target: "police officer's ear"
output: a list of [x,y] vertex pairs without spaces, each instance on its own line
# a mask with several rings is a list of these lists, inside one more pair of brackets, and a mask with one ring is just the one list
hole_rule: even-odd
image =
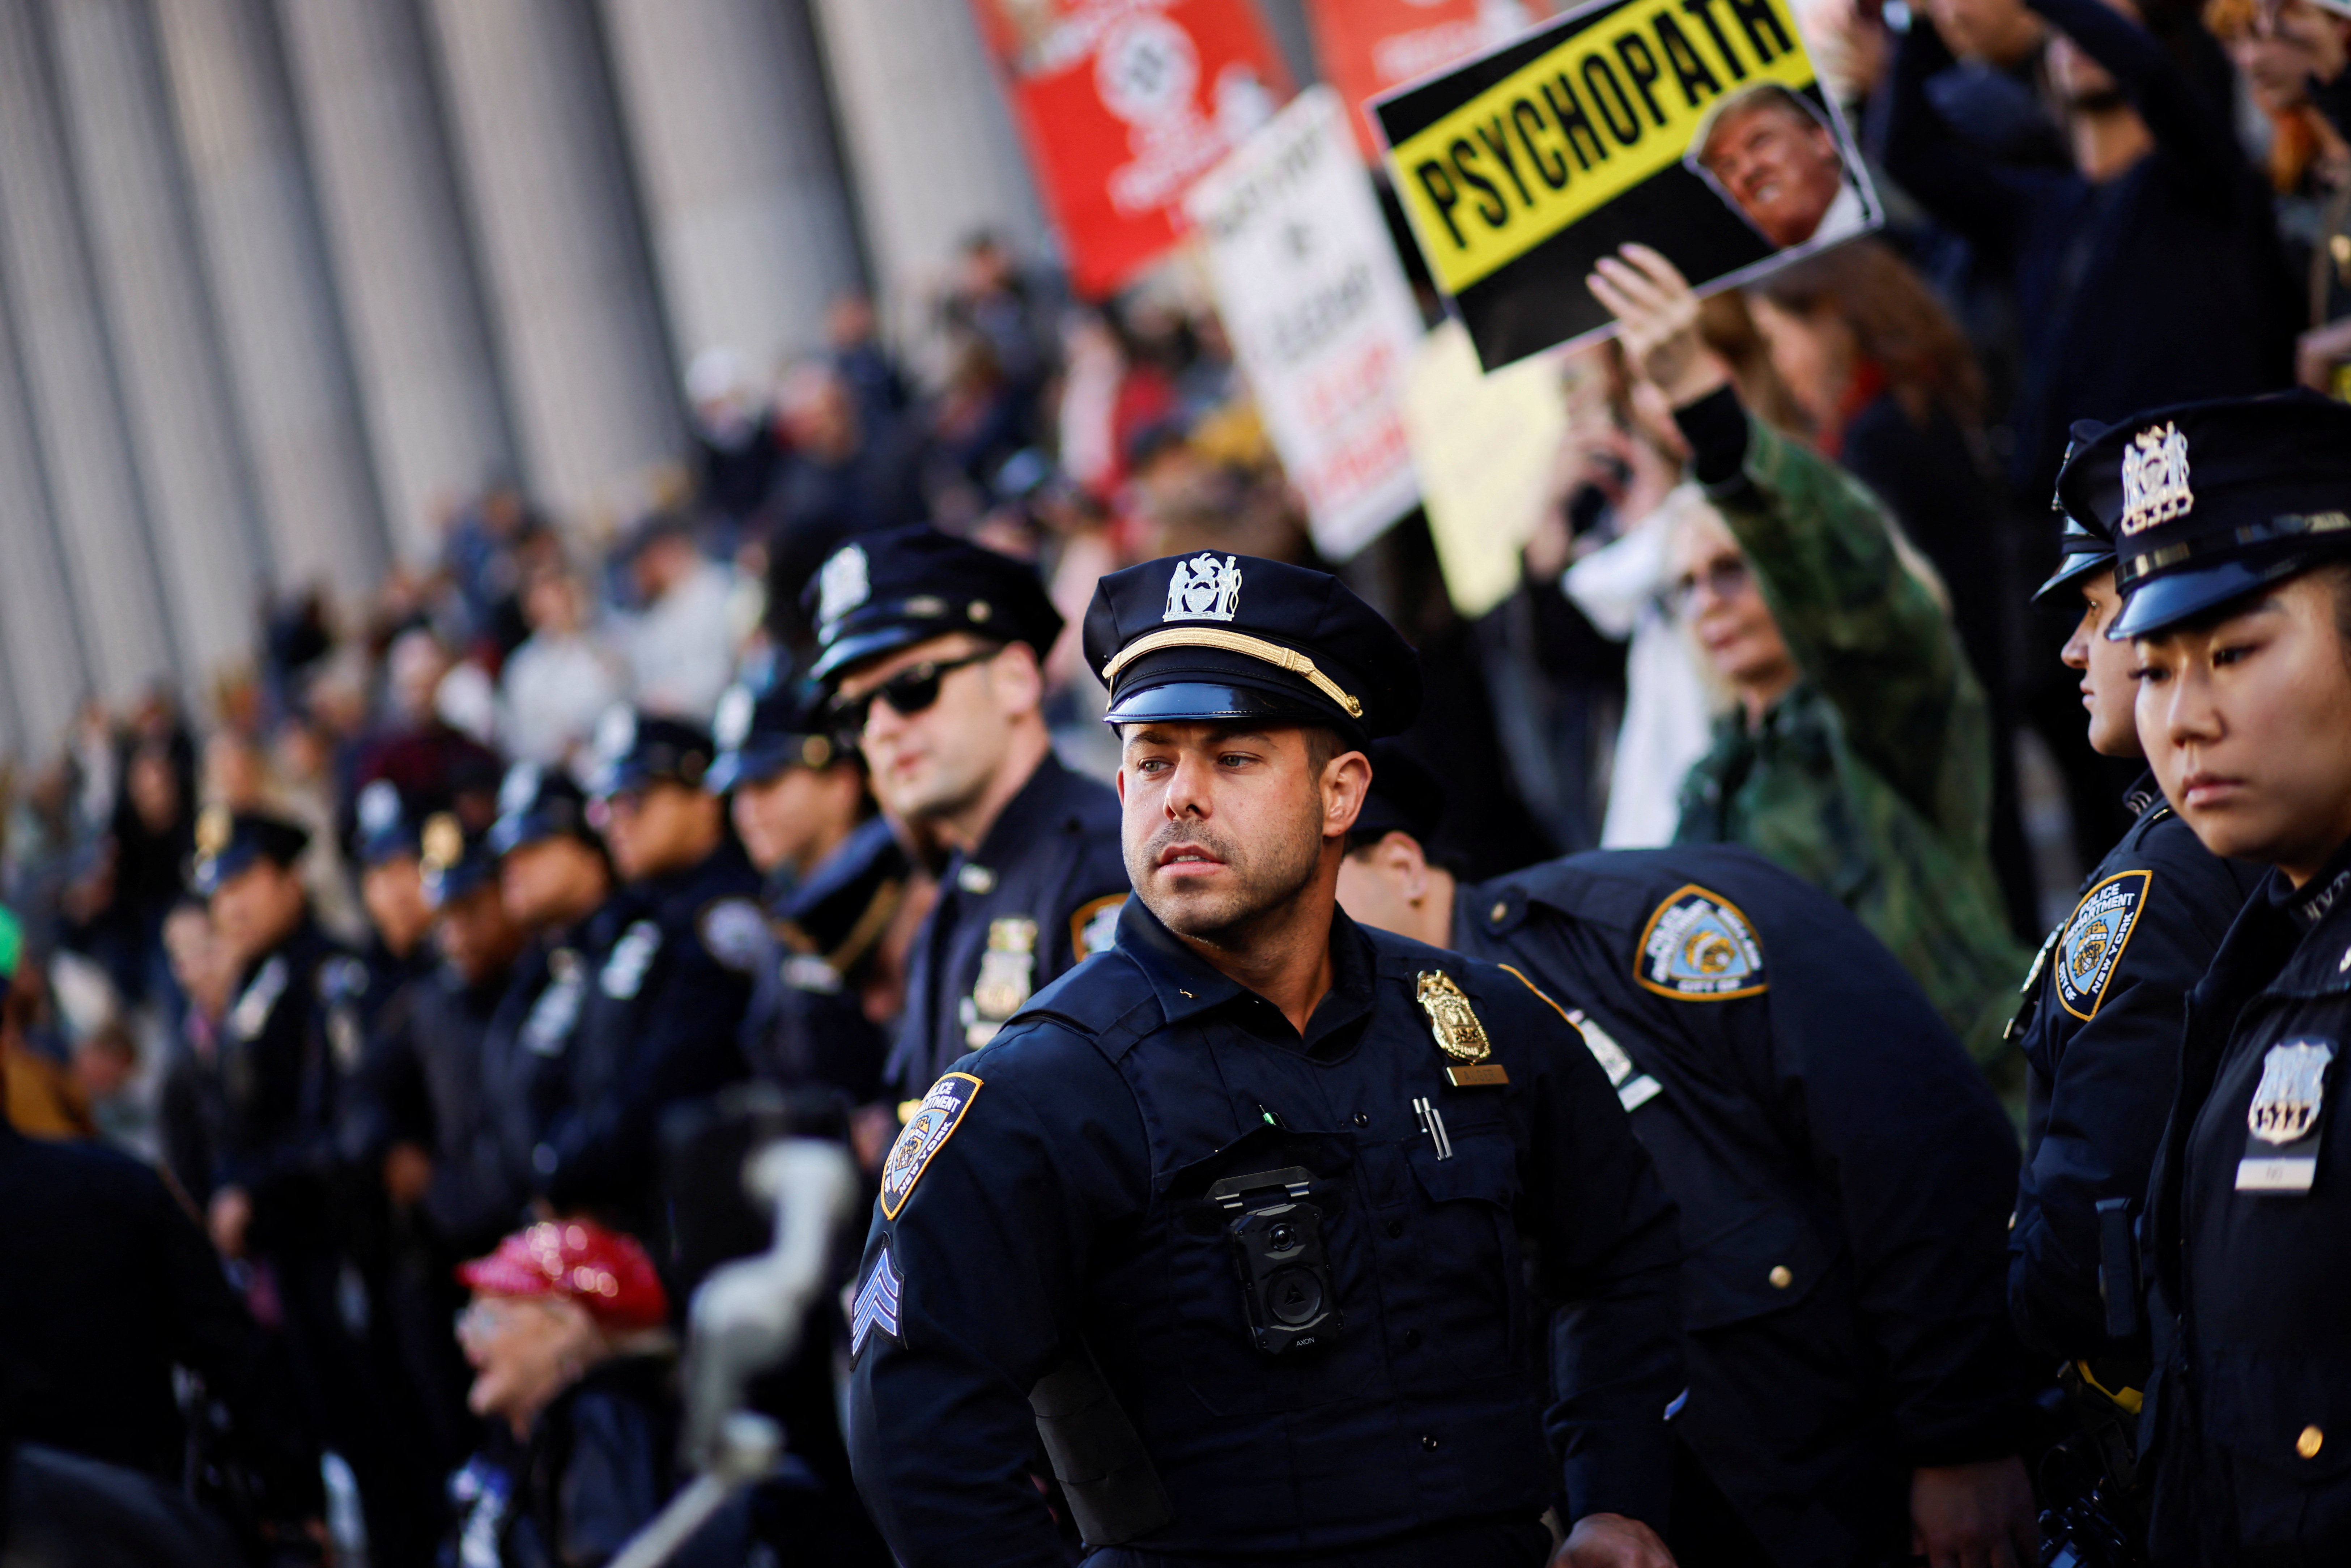
[[1037,652],[1026,642],[1014,642],[1002,645],[991,658],[987,669],[998,710],[1008,716],[1040,708],[1043,699],[1043,675]]
[[1322,837],[1343,840],[1352,829],[1368,797],[1372,776],[1370,761],[1362,749],[1350,745],[1330,731],[1311,729],[1307,733],[1310,768],[1316,779],[1322,804]]

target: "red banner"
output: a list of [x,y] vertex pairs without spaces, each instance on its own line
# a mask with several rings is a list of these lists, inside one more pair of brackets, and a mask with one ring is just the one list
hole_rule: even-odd
[[[1321,72],[1349,105],[1352,131],[1366,160],[1377,165],[1383,143],[1362,104],[1377,94],[1453,64],[1521,30],[1533,18],[1521,0],[1308,0],[1307,11]],[[1548,13],[1548,5],[1531,8]]]
[[1251,0],[974,0],[983,34],[1008,80],[1029,157],[1067,252],[1073,287],[1088,298],[1106,297],[1172,246],[1183,232],[1182,201],[1190,185],[1270,118],[1291,94],[1288,75]]

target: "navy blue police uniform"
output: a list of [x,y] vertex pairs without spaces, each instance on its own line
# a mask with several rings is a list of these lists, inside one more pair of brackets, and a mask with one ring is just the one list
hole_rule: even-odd
[[[512,973],[484,1038],[483,1073],[503,1167],[508,1179],[531,1192],[541,1176],[538,1156],[566,1103],[567,1068],[588,992],[612,946],[636,915],[636,900],[616,884],[601,905],[579,921],[534,932]],[[488,849],[501,858],[523,847],[568,836],[602,858],[605,848],[587,821],[587,797],[567,771],[527,761],[514,764],[501,783],[498,814],[488,833]]]
[[[1788,1568],[1898,1561],[1908,1550],[1911,1470],[1996,1459],[2019,1451],[2028,1385],[2003,1301],[2003,1237],[2016,1171],[2013,1138],[2000,1103],[1912,977],[1839,902],[1745,847],[1695,845],[1577,854],[1454,890],[1452,946],[1523,975],[1573,1021],[1610,1081],[1681,1215],[1689,1397],[1671,1423],[1680,1447],[1672,1546],[1685,1568],[1766,1561]],[[1374,748],[1374,785],[1352,841],[1397,830],[1426,843],[1443,811],[1443,786],[1398,747]]]
[[[770,873],[765,900],[773,944],[763,961],[745,1025],[745,1050],[755,1072],[785,1087],[821,1087],[854,1107],[878,1099],[891,1037],[866,1011],[866,994],[885,937],[905,895],[912,862],[886,820],[874,815],[861,822],[804,877],[793,878],[786,867]],[[733,687],[720,702],[713,729],[721,749],[705,782],[712,792],[726,793],[747,781],[770,782],[790,768],[853,766],[854,752],[841,747],[824,721],[822,692],[806,684],[786,682],[756,695],[747,687]]]
[[[290,1368],[310,1427],[352,1466],[372,1536],[390,1562],[431,1535],[432,1481],[422,1464],[395,1439],[375,1368],[347,1319],[343,1303],[363,1281],[350,1255],[352,1195],[340,1124],[350,1079],[360,1068],[363,1044],[357,1004],[365,988],[363,966],[319,927],[306,905],[294,929],[240,972],[218,1035],[214,1190],[241,1189],[251,1203],[245,1249],[266,1274],[282,1311]],[[199,815],[192,887],[206,899],[259,862],[293,868],[308,843],[307,830],[277,818],[214,807]]]
[[[1097,1566],[1182,1563],[1539,1563],[1552,1550],[1545,1509],[1619,1514],[1663,1528],[1671,1479],[1666,1409],[1680,1391],[1674,1213],[1603,1071],[1549,1002],[1505,970],[1332,918],[1332,986],[1301,1033],[1272,1004],[1205,964],[1137,898],[1121,909],[1114,942],[1042,992],[934,1086],[887,1158],[852,1315],[852,1453],[872,1514],[905,1563],[1063,1562],[1062,1550],[1022,1460],[1040,1437]],[[1409,723],[1420,693],[1413,653],[1374,612],[1323,573],[1232,556],[1152,562],[1104,579],[1086,622],[1086,655],[1112,685],[1109,722],[1201,719],[1330,726],[1356,744]],[[1547,1360],[1563,1392],[1544,1394]]]
[[[765,924],[758,905],[758,876],[729,831],[714,852],[694,865],[641,879],[630,886],[637,907],[585,987],[566,1061],[564,1102],[532,1156],[537,1189],[559,1209],[606,1211],[630,1229],[658,1239],[658,1137],[662,1117],[675,1106],[711,1095],[748,1076],[737,1038],[765,943]],[[664,780],[698,788],[715,753],[707,733],[682,721],[616,710],[600,728],[594,792],[604,796]]]
[[[2157,1146],[2176,1086],[2181,1007],[2263,871],[2212,855],[2164,800],[2152,772],[2144,772],[2123,799],[2133,823],[2082,883],[2075,906],[2046,939],[2023,986],[2023,1000],[2008,1033],[2028,1061],[2028,1145],[2010,1239],[2009,1304],[2019,1331],[2034,1349],[2070,1364],[2095,1411],[2103,1400],[2134,1415],[2147,1370],[2147,1343],[2137,1284],[2136,1228]],[[2113,541],[2101,526],[2062,512],[2061,564],[2033,597],[2043,601],[2115,566]],[[2077,425],[2075,452],[2103,427]]]
[[[987,1042],[1033,994],[1108,942],[1129,886],[1119,845],[1119,806],[1113,789],[1071,770],[1048,753],[976,845],[952,852],[940,873],[936,902],[913,946],[902,1025],[883,1075],[889,1087],[911,1106],[955,1060]],[[926,528],[874,535],[835,552],[810,585],[821,648],[811,674],[833,689],[856,665],[953,632],[1032,646],[1041,662],[1064,625],[1031,566]],[[923,706],[936,699],[938,670],[917,667],[896,679],[925,686]],[[884,700],[911,701],[903,688]]]
[[[2342,1056],[2351,1025],[2351,844],[2299,890],[2278,872],[2248,901],[2187,1001],[2177,1096],[2150,1176],[2147,1233],[2155,1361],[2140,1434],[2156,1475],[2149,1554],[2160,1563],[2310,1564],[2351,1561],[2351,1342],[2343,1332],[2344,1301],[2351,1298],[2351,1151],[2328,1124],[2341,1116]],[[2109,636],[2154,634],[2351,551],[2351,408],[2305,394],[2154,410],[2115,426],[2083,450],[2060,483],[2069,511],[2099,518],[2115,532],[2123,608]]]

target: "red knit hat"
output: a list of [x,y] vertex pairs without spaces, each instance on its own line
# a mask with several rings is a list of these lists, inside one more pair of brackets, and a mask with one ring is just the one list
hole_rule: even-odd
[[656,1327],[666,1322],[668,1308],[665,1291],[648,1255],[634,1239],[583,1218],[538,1223],[506,1237],[492,1254],[460,1265],[455,1271],[459,1281],[478,1292],[517,1297],[560,1296],[574,1300],[604,1327],[625,1330]]

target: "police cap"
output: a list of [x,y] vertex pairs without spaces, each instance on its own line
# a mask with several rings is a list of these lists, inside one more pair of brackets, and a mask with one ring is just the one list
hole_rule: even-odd
[[422,813],[413,808],[391,779],[378,779],[362,787],[355,801],[357,857],[362,868],[371,869],[399,858],[414,856],[419,852]]
[[842,756],[825,722],[825,695],[810,683],[786,681],[758,694],[743,684],[730,687],[718,703],[714,724],[714,738],[720,750],[703,785],[710,793],[722,794],[745,782],[763,782],[776,778],[791,766],[822,768]]
[[2066,507],[2062,483],[2064,469],[2083,449],[2105,432],[2105,427],[2095,421],[2082,421],[2073,426],[2061,474],[2061,487],[2053,496],[2051,508],[2061,519],[2058,566],[2030,597],[2036,604],[2084,578],[2114,568],[2115,555],[2111,534],[2096,520],[2086,521]]
[[644,788],[656,782],[671,782],[699,789],[713,759],[714,747],[709,735],[696,725],[675,717],[642,713],[627,706],[616,706],[603,715],[594,737],[592,770],[587,782],[589,792],[601,797]]
[[2351,406],[2299,391],[2289,394],[2185,404],[2152,410],[2108,428],[2077,452],[2059,480],[2059,497],[2069,513],[2108,528],[2116,539],[2117,583],[2126,603],[2106,634],[2116,641],[2152,633],[2351,550]]
[[195,831],[195,857],[191,882],[195,892],[209,899],[222,885],[260,860],[290,868],[308,843],[308,831],[295,823],[267,813],[237,811],[217,805],[206,808],[198,817]]
[[466,833],[454,813],[439,812],[425,820],[420,834],[422,879],[426,901],[435,910],[490,882],[496,873],[497,857],[489,846],[486,834]]
[[523,760],[513,765],[505,776],[498,795],[498,814],[486,840],[492,853],[501,855],[528,845],[567,834],[591,845],[601,845],[587,820],[585,793],[565,769]]
[[1102,577],[1083,622],[1084,655],[1111,691],[1105,722],[1263,720],[1332,726],[1356,744],[1408,728],[1420,707],[1421,682],[1416,653],[1382,616],[1329,573],[1267,559],[1204,550],[1191,557],[1161,559]]
[[851,664],[952,632],[968,632],[1006,643],[1025,642],[1042,658],[1064,625],[1033,566],[928,527],[874,533],[841,548],[830,557],[801,597],[817,622],[820,651],[811,676],[828,683]]
[[1430,845],[1445,815],[1448,794],[1442,781],[1397,739],[1374,741],[1367,753],[1372,768],[1372,784],[1351,832],[1351,839],[1375,840],[1390,831],[1402,831],[1425,846]]

